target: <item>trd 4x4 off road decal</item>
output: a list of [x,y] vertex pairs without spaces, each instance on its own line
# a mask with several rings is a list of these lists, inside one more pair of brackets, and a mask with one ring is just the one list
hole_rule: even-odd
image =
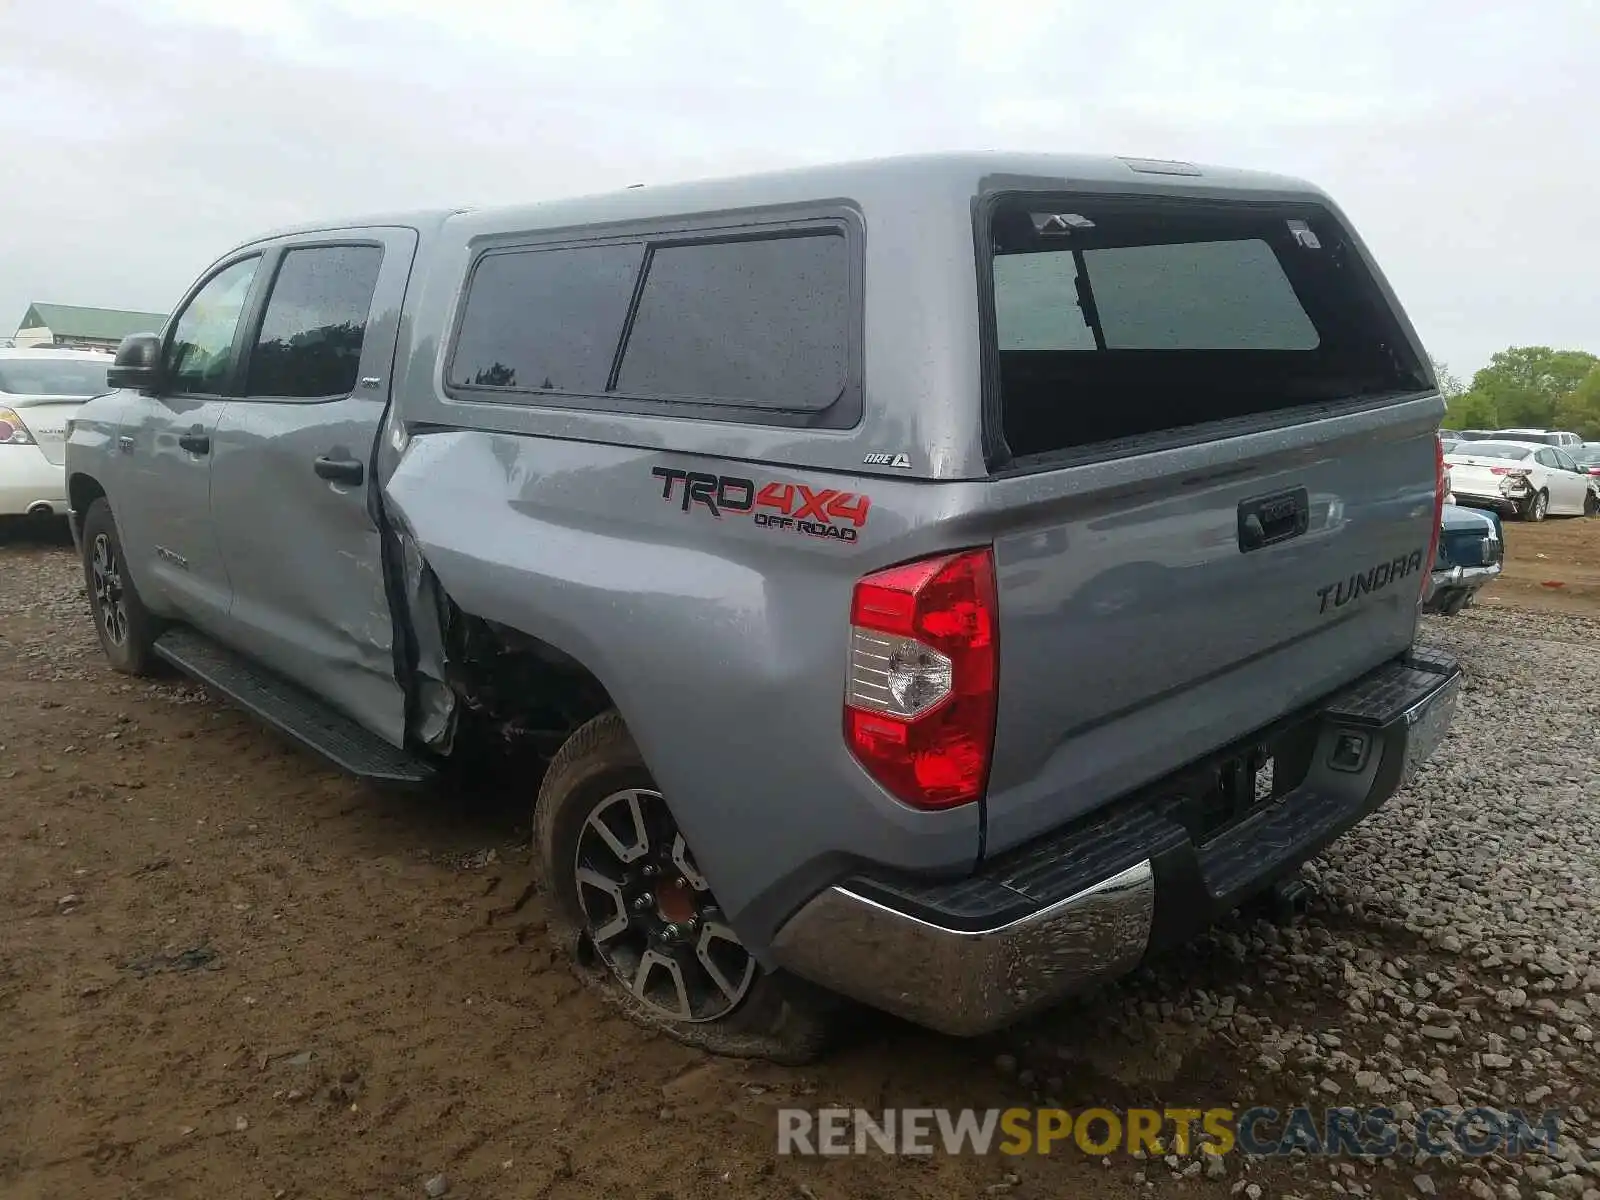
[[871,502],[868,496],[831,489],[813,489],[804,485],[770,482],[760,486],[752,479],[654,466],[651,474],[663,481],[662,500],[678,500],[683,512],[702,506],[714,517],[749,516],[760,526],[853,543],[867,521]]

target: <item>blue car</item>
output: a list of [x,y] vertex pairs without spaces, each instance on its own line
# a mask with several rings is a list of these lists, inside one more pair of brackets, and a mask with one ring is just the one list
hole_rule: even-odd
[[1503,568],[1504,542],[1501,517],[1495,512],[1448,504],[1443,509],[1440,543],[1432,574],[1429,595],[1424,607],[1426,612],[1453,615],[1471,603],[1476,592],[1499,575]]

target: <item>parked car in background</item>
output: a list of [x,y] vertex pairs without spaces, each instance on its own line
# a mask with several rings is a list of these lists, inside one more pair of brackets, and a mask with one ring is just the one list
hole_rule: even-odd
[[1428,612],[1451,616],[1471,604],[1478,591],[1499,576],[1503,568],[1504,542],[1501,520],[1497,513],[1452,504],[1445,505],[1441,520],[1441,535],[1424,610]]
[[1592,479],[1563,448],[1535,443],[1498,441],[1459,446],[1445,457],[1456,502],[1513,514],[1524,520],[1541,521],[1548,515],[1593,515],[1600,506]]
[[1582,446],[1572,449],[1571,453],[1573,458],[1584,471],[1593,477],[1600,478],[1600,442],[1585,442]]
[[65,516],[69,507],[64,465],[67,421],[86,399],[108,392],[107,373],[113,359],[104,353],[66,349],[0,348],[0,515]]
[[1445,431],[1440,431],[1438,437],[1439,441],[1445,493],[1444,504],[1451,505],[1456,503],[1453,495],[1451,470],[1448,464],[1448,456],[1459,443]]
[[1499,436],[1494,431],[1486,430],[1469,429],[1448,431],[1448,435],[1459,441],[1471,441],[1494,440]]
[[1505,440],[1559,446],[1569,451],[1582,444],[1582,439],[1575,433],[1568,431],[1552,431],[1537,429],[1510,428],[1493,431],[1495,440]]

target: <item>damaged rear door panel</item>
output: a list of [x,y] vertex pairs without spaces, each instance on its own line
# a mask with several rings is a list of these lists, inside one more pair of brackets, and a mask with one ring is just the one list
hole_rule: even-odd
[[405,742],[405,695],[395,673],[393,621],[385,586],[379,530],[368,499],[374,447],[389,397],[400,312],[418,238],[411,228],[377,227],[287,238],[268,251],[273,286],[250,316],[250,356],[245,385],[216,430],[211,504],[233,588],[231,616],[238,648],[321,697],[396,746]]

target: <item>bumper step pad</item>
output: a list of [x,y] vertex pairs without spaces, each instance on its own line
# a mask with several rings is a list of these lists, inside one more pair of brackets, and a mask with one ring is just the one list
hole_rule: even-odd
[[[967,1035],[998,1029],[1064,998],[1123,974],[1150,953],[1192,938],[1215,918],[1262,893],[1290,895],[1294,869],[1385,801],[1445,737],[1460,688],[1461,672],[1449,655],[1420,650],[1380,668],[1290,720],[1295,755],[1306,756],[1304,779],[1217,829],[1193,819],[1190,775],[1173,777],[1024,847],[997,856],[968,878],[940,881],[876,872],[858,874],[815,895],[779,931],[772,947],[779,962],[816,983],[944,1032]],[[1221,752],[1249,762],[1263,732]]]
[[1459,670],[1450,655],[1418,647],[1404,660],[1380,669],[1327,700],[1309,717],[1325,730],[1316,757],[1325,762],[1335,730],[1367,732],[1373,745],[1365,767],[1355,772],[1315,770],[1301,785],[1197,846],[1178,817],[1177,803],[1163,784],[1115,804],[1092,817],[989,861],[973,876],[951,882],[876,875],[848,879],[846,888],[950,930],[986,930],[1063,900],[1138,862],[1149,861],[1156,869],[1158,895],[1165,888],[1155,941],[1163,944],[1187,935],[1316,853],[1380,804],[1400,784],[1406,764],[1410,709],[1438,691]]

